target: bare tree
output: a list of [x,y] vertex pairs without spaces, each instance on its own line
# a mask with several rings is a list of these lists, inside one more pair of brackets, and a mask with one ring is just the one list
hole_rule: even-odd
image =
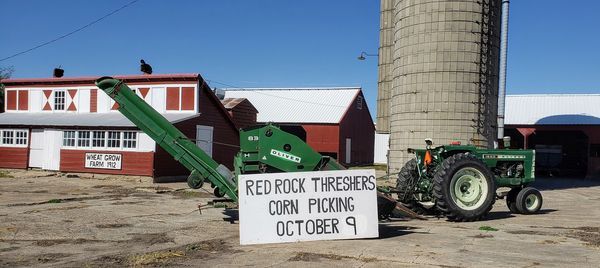
[[14,68],[11,66],[7,67],[0,67],[0,113],[4,112],[4,86],[2,82],[3,78],[4,79],[10,78],[13,72],[14,72]]

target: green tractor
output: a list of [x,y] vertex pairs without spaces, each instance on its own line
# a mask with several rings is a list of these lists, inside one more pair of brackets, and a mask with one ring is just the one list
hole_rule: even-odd
[[[426,149],[409,149],[408,152],[416,156],[405,164],[399,172],[396,189],[399,201],[412,210],[420,214],[430,214],[445,215],[450,221],[474,221],[479,220],[486,216],[491,209],[496,199],[506,199],[506,204],[512,213],[531,214],[539,211],[543,201],[541,194],[537,189],[527,186],[535,180],[535,150],[499,149],[480,149],[471,145],[463,145],[459,143],[434,147],[432,140],[426,139]],[[497,191],[504,187],[509,191]],[[508,138],[504,143],[511,143]]]

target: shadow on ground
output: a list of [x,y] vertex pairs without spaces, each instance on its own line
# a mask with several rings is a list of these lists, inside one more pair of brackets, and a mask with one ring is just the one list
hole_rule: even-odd
[[421,232],[416,230],[421,229],[417,227],[397,225],[393,223],[395,222],[393,221],[385,223],[379,223],[379,239],[383,239],[396,237],[414,233],[426,234],[430,234],[427,232]]
[[542,191],[545,190],[556,190],[563,189],[576,188],[591,187],[600,186],[600,179],[566,178],[546,177],[536,178],[536,179],[532,186]]
[[[492,211],[487,215],[485,219],[481,220],[482,221],[489,221],[503,219],[509,218],[516,217],[516,215],[508,211]],[[541,209],[541,210],[534,214],[549,214],[555,212],[559,210],[553,209]]]

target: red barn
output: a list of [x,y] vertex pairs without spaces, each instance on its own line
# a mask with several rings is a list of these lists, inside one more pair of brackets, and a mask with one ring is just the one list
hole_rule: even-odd
[[[153,140],[117,111],[118,105],[94,85],[95,77],[72,77],[66,78],[12,79],[2,80],[6,88],[5,101],[5,113],[0,114],[0,168],[36,168],[61,171],[152,176],[156,178],[187,175],[188,171],[157,145]],[[163,74],[159,75],[137,75],[115,76],[129,85],[138,95],[178,128],[218,162],[231,167],[239,142],[239,133],[225,108],[199,74]]]
[[518,148],[535,149],[536,155],[536,171],[542,175],[549,175],[567,177],[577,177],[600,178],[600,94],[532,94],[530,95],[507,95],[506,100],[505,135],[511,137],[513,146]]
[[273,122],[279,124],[284,130],[295,134],[306,140],[311,147],[322,154],[332,156],[345,165],[364,165],[373,163],[374,125],[366,102],[360,88],[292,88],[288,89],[258,88],[238,90],[232,89],[224,89],[226,98],[246,98],[258,109],[257,123]]

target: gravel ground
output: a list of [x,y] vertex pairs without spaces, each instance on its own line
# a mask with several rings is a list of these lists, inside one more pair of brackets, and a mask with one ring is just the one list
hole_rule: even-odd
[[[42,267],[197,266],[251,266],[266,267],[271,266],[296,267],[300,266],[369,267],[480,267],[493,265],[499,267],[597,267],[600,262],[600,180],[538,179],[536,186],[541,189],[544,197],[544,207],[539,215],[514,215],[509,213],[502,199],[497,202],[487,220],[473,223],[452,223],[435,217],[425,220],[395,219],[380,223],[380,239],[324,241],[246,246],[239,246],[238,222],[230,223],[226,214],[233,211],[222,208],[223,204],[207,205],[212,199],[210,188],[192,192],[184,183],[153,184],[151,178],[137,177],[95,176],[88,174],[64,174],[41,171],[0,170],[0,267],[33,266]],[[204,206],[200,213],[198,205]]]

